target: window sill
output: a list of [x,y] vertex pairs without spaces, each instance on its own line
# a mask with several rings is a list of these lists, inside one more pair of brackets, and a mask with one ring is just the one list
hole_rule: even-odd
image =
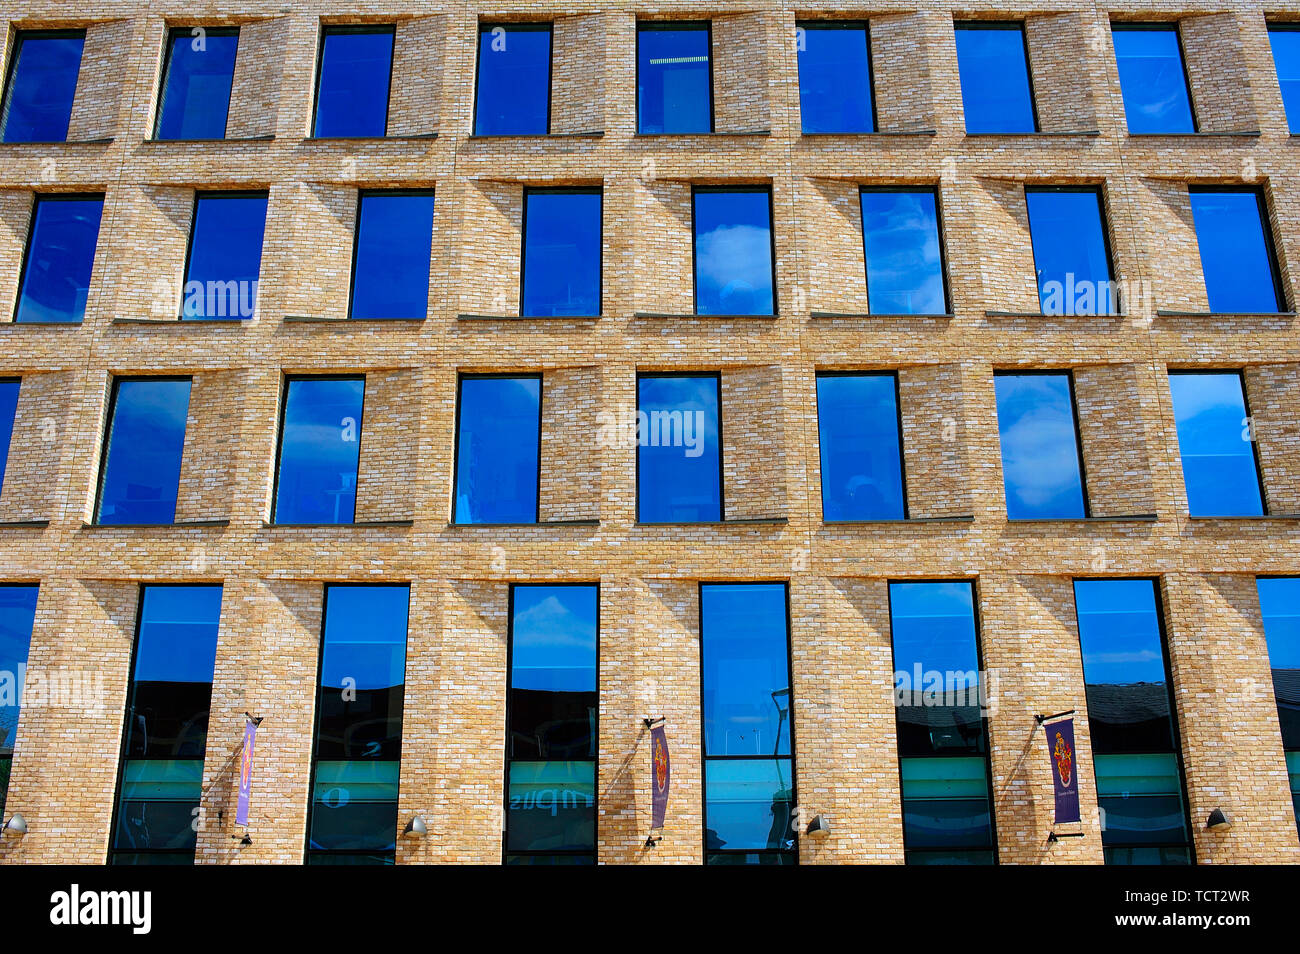
[[889,518],[854,520],[823,520],[823,526],[828,528],[841,527],[899,526],[942,523],[974,523],[974,514],[961,515],[925,517]]
[[779,314],[706,314],[684,313],[634,312],[633,319],[672,320],[744,320],[750,319],[763,320],[774,320],[778,318]]
[[0,529],[44,529],[48,527],[50,522],[47,518],[42,520],[14,521],[6,521],[0,522]]
[[114,317],[111,321],[112,325],[174,326],[200,326],[205,327],[224,326],[245,327],[253,318],[179,318],[163,319],[124,317]]
[[534,141],[544,141],[550,139],[601,138],[605,135],[605,130],[587,130],[575,132],[519,133],[491,134],[470,133],[466,139],[472,141],[501,140],[514,140],[518,139]]
[[26,146],[74,145],[105,145],[115,143],[115,137],[100,138],[80,140],[55,140],[2,142],[0,146],[9,146],[13,147]]
[[306,143],[319,143],[323,144],[338,143],[397,142],[431,140],[439,138],[439,133],[435,131],[427,133],[404,134],[400,135],[395,134],[380,136],[305,136],[302,141]]
[[851,138],[874,137],[932,137],[937,135],[937,130],[932,128],[911,130],[907,129],[881,129],[869,131],[801,131],[800,136],[807,138]]
[[983,316],[987,318],[1020,319],[1035,319],[1058,320],[1064,319],[1075,320],[1110,319],[1127,319],[1142,316],[1116,313],[1078,314],[1053,314],[1031,311],[986,310]]
[[274,523],[263,519],[262,524],[263,529],[312,529],[333,528],[356,529],[385,529],[389,528],[402,529],[413,527],[414,523],[413,519],[399,520],[357,521],[345,523]]
[[1095,129],[1057,131],[1053,130],[1044,130],[1017,132],[986,132],[976,133],[966,132],[965,137],[969,139],[1033,138],[1095,138],[1101,135],[1100,130]]
[[895,313],[837,312],[811,311],[810,318],[814,320],[854,320],[877,319],[912,319],[935,320],[951,320],[956,316],[952,313]]
[[1144,514],[1120,515],[1095,515],[1080,517],[1007,518],[1008,524],[1017,525],[1027,525],[1053,523],[1058,524],[1085,524],[1127,522],[1157,522],[1159,518],[1154,512]]
[[702,138],[771,137],[771,129],[756,129],[754,130],[726,131],[676,132],[650,133],[637,131],[633,138],[648,139],[661,139]]
[[286,315],[282,318],[285,323],[296,324],[328,324],[341,325],[364,324],[419,324],[427,321],[427,316],[415,317],[401,317],[329,318],[318,316]]
[[1215,312],[1207,311],[1201,312],[1160,309],[1156,311],[1156,317],[1167,318],[1293,318],[1298,314],[1294,311],[1260,312]]
[[598,314],[594,315],[532,315],[528,316],[513,314],[487,314],[461,313],[456,316],[458,321],[494,321],[523,322],[540,321],[547,322],[580,321],[584,322],[600,320],[602,316]]
[[84,322],[46,321],[10,321],[4,322],[0,322],[0,327],[26,326],[47,328],[56,327],[60,327],[79,328],[84,326]]
[[1128,133],[1129,139],[1156,139],[1160,138],[1184,140],[1191,140],[1215,138],[1257,138],[1261,137],[1261,130],[1254,130],[1175,132]]
[[1233,522],[1268,521],[1291,521],[1300,520],[1300,513],[1280,513],[1276,514],[1250,515],[1188,515],[1187,520],[1199,523],[1229,521]]
[[224,528],[229,526],[230,522],[229,518],[180,521],[168,523],[115,523],[111,524],[82,522],[82,530],[150,529],[163,529],[178,528],[182,529],[203,528]]
[[707,527],[754,526],[784,526],[788,524],[788,517],[773,517],[733,518],[716,521],[637,522],[635,526],[639,528],[684,528]]
[[248,143],[269,142],[275,140],[275,134],[266,134],[268,135],[241,137],[202,138],[148,138],[141,141],[146,145],[175,143],[180,144],[236,143]]
[[449,530],[498,529],[544,527],[598,527],[601,522],[599,518],[584,519],[497,523],[485,522],[459,522],[449,521],[446,525]]

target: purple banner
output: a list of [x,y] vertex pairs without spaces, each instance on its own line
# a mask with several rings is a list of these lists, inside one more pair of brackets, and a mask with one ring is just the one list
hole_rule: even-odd
[[1054,823],[1075,822],[1080,821],[1080,808],[1075,741],[1072,719],[1064,719],[1045,725],[1054,786],[1055,802]]
[[671,768],[669,752],[664,725],[662,723],[651,730],[652,780],[652,829],[662,829],[664,825],[671,781]]
[[254,750],[257,727],[256,723],[246,720],[241,760],[236,818],[235,823],[241,826],[248,826],[248,820],[254,758]]

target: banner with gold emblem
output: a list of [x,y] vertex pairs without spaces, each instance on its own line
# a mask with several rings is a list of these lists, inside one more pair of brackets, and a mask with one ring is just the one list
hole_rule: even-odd
[[671,777],[670,759],[664,724],[660,723],[651,730],[652,784],[652,830],[663,829],[665,820]]
[[1075,822],[1080,821],[1080,807],[1073,719],[1067,718],[1045,725],[1049,752],[1052,768],[1055,798],[1054,823]]

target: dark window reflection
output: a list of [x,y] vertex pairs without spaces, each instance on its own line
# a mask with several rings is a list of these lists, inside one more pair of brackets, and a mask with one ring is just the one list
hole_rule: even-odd
[[1298,829],[1300,827],[1300,578],[1260,578],[1257,583],[1283,745]]
[[74,100],[85,37],[85,31],[18,31],[14,36],[0,127],[0,139],[4,142],[60,142],[66,140]]
[[7,465],[21,384],[21,380],[0,379],[0,489],[2,489]]
[[527,190],[525,197],[522,309],[523,316],[592,316],[601,314],[602,196],[600,190]]
[[273,521],[284,524],[349,523],[354,521],[365,384],[363,377],[342,378],[295,378],[287,381]]
[[722,520],[720,424],[720,378],[716,375],[681,376],[642,376],[638,382],[638,523],[711,522]]
[[340,26],[323,29],[319,58],[317,94],[313,133],[317,137],[381,137],[386,134],[389,95],[395,31],[392,26]]
[[103,206],[103,196],[37,195],[32,211],[32,224],[19,292],[14,322],[82,322],[85,313]]
[[1170,373],[1169,379],[1179,449],[1190,515],[1195,516],[1258,516],[1264,513],[1263,498],[1245,400],[1243,377],[1238,371],[1207,373]]
[[1271,313],[1285,310],[1285,303],[1272,244],[1268,217],[1262,193],[1256,190],[1213,187],[1192,187],[1189,194],[1202,268],[1210,310],[1215,313]]
[[540,465],[540,426],[542,379],[540,375],[515,377],[495,376],[465,376],[460,379],[456,468],[456,490],[454,519],[456,523],[534,523],[538,521]]
[[267,204],[267,194],[209,194],[198,194],[196,199],[185,279],[182,319],[246,319],[253,317],[259,282]]
[[203,28],[198,36],[190,27],[173,29],[169,35],[167,57],[155,133],[157,139],[222,139],[225,135],[238,42],[238,29]]
[[825,374],[817,376],[817,398],[823,516],[824,521],[904,519],[905,509],[896,375],[892,374]]
[[1119,304],[1113,285],[1100,191],[1092,188],[1026,188],[1026,201],[1041,309],[1044,315],[1108,315],[1118,312]]
[[683,133],[708,133],[712,131],[712,109],[710,31],[708,23],[638,23],[637,42],[637,92],[638,132],[642,134]]
[[350,316],[354,319],[424,319],[428,313],[429,277],[435,194],[431,192],[380,192],[362,192],[359,201],[354,254]]
[[1082,475],[1082,459],[1076,424],[1072,379],[1069,373],[1033,374],[999,374],[994,377],[1006,506],[1009,519],[1081,518],[1087,515]]
[[1177,25],[1170,24],[1115,24],[1111,28],[1128,129],[1131,134],[1189,133],[1196,131]]
[[874,119],[871,64],[867,24],[844,21],[800,22],[797,40],[801,124],[803,133],[868,133],[874,131]]
[[1019,24],[963,23],[955,26],[956,45],[966,133],[1031,133],[1037,131],[1037,125],[1029,74],[1023,27]]
[[862,189],[861,208],[869,311],[874,314],[904,314],[941,315],[947,312],[943,257],[939,230],[936,193],[930,189]]
[[774,274],[770,191],[764,189],[720,189],[696,188],[693,197],[694,217],[695,312],[700,315],[775,315]]
[[543,135],[549,131],[549,108],[552,32],[550,24],[482,24],[479,30],[479,39],[475,126],[475,135]]
[[221,607],[222,587],[210,586],[146,586],[143,591],[124,731],[123,753],[111,861],[116,864],[137,863],[156,852],[174,853],[176,863],[192,861],[196,840],[195,814],[201,795],[211,693]]
[[0,585],[0,685],[5,688],[0,693],[0,818],[7,819],[4,808],[14,746],[19,720],[25,669],[28,658],[38,595],[38,586]]
[[103,524],[166,524],[174,521],[188,413],[191,379],[116,379],[110,409],[96,521]]

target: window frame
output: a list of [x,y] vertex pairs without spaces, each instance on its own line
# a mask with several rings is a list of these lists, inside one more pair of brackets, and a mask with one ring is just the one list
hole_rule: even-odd
[[[352,247],[350,264],[347,311],[346,321],[360,320],[399,321],[425,321],[429,318],[428,296],[433,290],[432,279],[426,274],[429,285],[426,295],[426,310],[424,318],[400,318],[392,317],[384,319],[369,318],[355,319],[353,317],[357,271],[357,263],[360,247],[360,234],[362,219],[362,207],[366,197],[379,196],[395,198],[406,197],[427,197],[432,199],[434,204],[433,214],[436,218],[438,207],[435,187],[417,188],[358,188],[352,233]],[[428,254],[429,262],[425,270],[433,268],[432,247],[433,236],[431,232]],[[361,139],[375,137],[351,137]]]
[[[239,62],[239,46],[240,26],[207,26],[200,24],[172,26],[165,30],[161,57],[162,63],[156,95],[150,142],[219,142],[228,140],[230,106],[235,94],[234,81]],[[160,138],[159,133],[163,115],[163,104],[172,65],[171,55],[173,42],[177,37],[192,36],[193,29],[201,29],[205,37],[236,36],[236,50],[231,72],[231,90],[227,105],[227,117],[220,138],[182,139]]]
[[[796,31],[802,29],[806,32],[812,30],[852,30],[861,29],[864,33],[871,110],[870,114],[872,127],[871,131],[866,133],[854,132],[806,132],[803,128],[802,108],[800,112],[800,136],[868,135],[879,133],[878,101],[875,71],[875,61],[872,53],[870,23],[870,19],[844,19],[822,18],[820,19],[796,19]],[[798,58],[796,54],[796,80],[798,71]]]
[[[102,229],[103,207],[106,197],[105,193],[55,192],[33,192],[28,218],[27,231],[15,293],[14,304],[8,324],[49,324],[45,322],[21,322],[17,321],[27,277],[33,240],[35,236],[38,206],[44,201],[97,201],[101,203],[100,216],[100,225]],[[98,235],[92,252],[91,267],[93,273],[98,250]],[[80,322],[56,322],[60,324],[72,324],[85,325],[85,313]]]
[[[364,419],[367,375],[364,371],[355,373],[294,374],[282,373],[278,426],[276,434],[276,444],[268,524],[275,527],[312,527],[320,524],[281,523],[277,522],[278,510],[278,496],[281,472],[284,432],[290,384],[298,380],[328,380],[332,381],[357,380],[362,381],[362,395],[361,418],[357,423],[358,463],[357,470],[357,483],[359,491],[361,468],[360,446],[365,425]],[[357,526],[354,507],[354,519],[348,523],[328,524],[323,526]]]
[[996,377],[1066,377],[1074,432],[1074,440],[1084,514],[1080,517],[1032,517],[1012,518],[1006,508],[1005,473],[1004,478],[1004,509],[1008,523],[1058,522],[1064,520],[1088,520],[1093,518],[1090,498],[1085,458],[1083,450],[1083,437],[1081,428],[1073,367],[1062,369],[1041,368],[1005,369],[995,367],[993,371],[995,382],[995,419],[998,425],[999,451],[999,466],[1005,470],[1005,464],[1002,454],[1002,427],[996,413]]
[[[7,820],[8,816],[4,811],[12,781],[12,768],[15,755],[13,742],[16,742],[16,733],[23,723],[23,708],[20,697],[15,704],[18,710],[18,717],[14,724],[15,736],[7,746],[10,751],[0,755],[0,762],[7,763],[8,774],[0,777],[0,819]],[[41,587],[41,580],[24,581],[20,579],[7,579],[0,582],[0,591],[15,589],[30,589],[36,591],[36,600],[33,606],[33,623],[28,635],[27,655],[26,660],[31,661],[31,642],[35,634],[36,623],[35,616],[40,607]]]
[[[725,459],[725,448],[723,424],[722,371],[643,371],[637,370],[635,383],[637,395],[636,406],[638,417],[641,410],[640,399],[640,383],[642,379],[661,378],[701,378],[712,377],[716,380],[718,410],[717,433],[719,468],[719,519],[716,524],[726,524]],[[638,431],[635,449],[635,525],[648,527],[667,526],[714,525],[715,521],[658,522],[643,522],[641,518],[641,457]]]
[[[886,607],[889,620],[889,636],[892,672],[900,672],[895,655],[894,620],[892,600],[892,585],[897,584],[941,584],[966,583],[970,586],[972,611],[971,615],[977,666],[983,688],[987,671],[983,646],[984,639],[980,611],[979,576],[963,577],[891,577],[886,578]],[[981,721],[983,736],[983,759],[986,776],[986,798],[989,807],[992,867],[1002,864],[997,823],[997,803],[991,759],[992,745],[989,730],[989,716],[981,711]],[[903,803],[903,761],[902,748],[898,743],[899,729],[898,708],[895,704],[894,738],[898,784],[898,804],[901,822]],[[907,845],[906,825],[903,821],[901,825],[905,868],[908,853],[941,851],[944,849],[909,849]],[[907,758],[948,758],[931,754]]]
[[[1274,67],[1273,73],[1279,89],[1280,98],[1285,98],[1281,96],[1281,79],[1276,60],[1276,52],[1273,46],[1271,34],[1276,33],[1287,33],[1300,34],[1300,20],[1285,20],[1266,18],[1265,26],[1270,40],[1270,52]],[[1286,114],[1286,105],[1283,101],[1283,118],[1287,124],[1289,136],[1300,136],[1300,123],[1294,131]]]
[[[102,433],[98,465],[98,472],[92,514],[92,525],[121,527],[144,526],[176,526],[175,514],[171,522],[164,524],[136,524],[132,523],[102,524],[101,517],[102,497],[107,469],[108,457],[116,411],[120,384],[124,382],[148,381],[155,382],[188,382],[191,388],[190,397],[192,401],[194,376],[182,374],[164,374],[154,375],[129,374],[125,375],[113,375],[110,382],[106,411],[102,420]],[[182,444],[182,469],[184,458],[184,448],[190,437],[187,425]],[[178,503],[180,482],[178,477]]]
[[[545,387],[545,372],[491,372],[457,371],[453,441],[453,461],[449,525],[453,527],[507,527],[543,525],[540,519],[541,501],[541,484]],[[533,523],[457,522],[457,495],[460,466],[463,383],[465,379],[500,380],[537,379],[538,383],[537,451],[536,500],[535,514]]]
[[[509,582],[507,588],[507,624],[505,682],[505,716],[503,746],[504,753],[503,772],[503,805],[501,851],[501,863],[505,865],[509,856],[560,856],[582,858],[591,858],[593,864],[598,864],[600,844],[600,803],[601,719],[599,702],[601,698],[600,664],[601,658],[601,585],[599,581],[530,579],[522,581],[516,579]],[[510,736],[512,725],[512,708],[515,607],[515,589],[520,586],[587,587],[594,589],[596,606],[595,624],[596,648],[596,696],[597,702],[595,744],[596,754],[588,759],[543,759],[513,758],[510,753]],[[509,850],[510,769],[513,762],[544,763],[549,761],[590,762],[594,770],[593,807],[594,838],[592,851],[568,849],[560,850]]]
[[1034,267],[1034,274],[1040,297],[1040,313],[1042,309],[1041,296],[1041,286],[1038,281],[1040,271],[1034,247],[1032,222],[1028,209],[1028,197],[1030,193],[1054,193],[1093,194],[1097,200],[1100,228],[1107,269],[1107,280],[1112,288],[1111,305],[1117,309],[1114,313],[1086,315],[1066,314],[1055,316],[1044,313],[1043,317],[1057,319],[1122,317],[1116,287],[1119,283],[1112,248],[1110,221],[1111,217],[1104,185],[1078,184],[1033,184],[1026,182],[1023,187],[1026,204],[1026,217],[1029,224],[1030,239],[1029,248]]
[[[635,62],[634,74],[635,126],[634,136],[680,136],[713,135],[717,133],[716,122],[712,17],[698,20],[684,20],[672,19],[662,20],[637,18],[635,27],[636,37],[634,54]],[[668,132],[649,133],[641,131],[640,55],[641,35],[643,28],[659,32],[705,30],[708,42],[709,102],[709,129],[705,132],[688,132],[684,133]]]
[[[414,582],[398,578],[367,581],[325,579],[321,584],[321,604],[316,666],[314,680],[313,714],[310,732],[309,769],[307,779],[307,807],[300,865],[306,866],[313,857],[376,855],[381,852],[352,849],[311,849],[317,768],[319,763],[318,750],[323,691],[322,679],[325,649],[329,591],[334,587],[405,588],[407,592],[407,617],[403,655],[403,697],[409,684],[409,674],[411,634],[411,598]],[[407,710],[404,700],[401,745],[402,752],[395,761],[398,771],[399,801],[395,808],[394,826],[395,840],[394,851],[391,863],[395,865],[402,838],[400,792],[402,757],[406,754]]]
[[[692,319],[725,319],[732,317],[767,319],[775,319],[781,317],[777,277],[777,257],[775,241],[776,226],[774,212],[773,186],[770,182],[757,185],[707,185],[691,182],[691,227]],[[736,315],[724,314],[703,314],[699,312],[698,285],[698,242],[699,232],[696,205],[697,196],[701,194],[754,194],[766,192],[767,202],[772,298],[772,313],[757,313]]]
[[[1183,367],[1165,366],[1166,386],[1169,390],[1171,416],[1173,411],[1172,388],[1168,380],[1173,375],[1226,376],[1236,376],[1240,386],[1245,417],[1250,424],[1252,436],[1250,442],[1256,479],[1261,505],[1261,515],[1244,517],[1216,515],[1192,515],[1189,499],[1187,518],[1202,520],[1245,519],[1261,519],[1272,516],[1266,489],[1258,439],[1254,432],[1254,419],[1245,374],[1246,368]],[[1179,467],[1183,477],[1184,499],[1188,498],[1182,448],[1178,438],[1176,422],[1173,428],[1173,434],[1178,451]]]
[[[1025,132],[981,132],[971,133],[965,127],[965,103],[963,98],[963,136],[1009,136],[1038,135],[1043,132],[1037,105],[1037,92],[1034,85],[1033,68],[1028,39],[1025,19],[1015,20],[999,20],[967,19],[953,21],[954,34],[959,30],[989,30],[1004,31],[1013,29],[1019,32],[1022,43],[1033,130]],[[958,57],[958,90],[960,94],[960,57]]]
[[[1187,784],[1182,732],[1174,683],[1174,670],[1171,663],[1165,605],[1164,580],[1159,576],[1133,575],[1100,576],[1096,575],[1078,576],[1070,575],[1071,600],[1074,605],[1075,629],[1080,652],[1079,685],[1084,691],[1084,703],[1086,707],[1087,684],[1083,667],[1083,646],[1075,584],[1083,582],[1144,581],[1151,583],[1156,618],[1161,646],[1172,740],[1172,752],[1177,758],[1183,819],[1188,835],[1187,843],[1173,843],[1145,844],[1140,847],[1155,848],[1182,848],[1188,851],[1192,866],[1198,865],[1196,837],[1190,814],[1190,791]],[[1096,774],[1095,761],[1097,753],[1090,739],[1094,795],[1096,786]]]
[[[898,369],[830,369],[814,371],[814,402],[817,414],[818,428],[819,495],[822,507],[822,523],[827,526],[860,524],[866,522],[898,523],[910,520],[910,513],[902,413],[900,375]],[[833,377],[892,377],[899,456],[899,475],[901,488],[903,516],[899,519],[871,519],[827,520],[825,516],[824,469],[821,464],[822,443],[820,394],[817,385],[819,379]]]
[[[552,135],[555,48],[554,21],[486,21],[479,19],[475,46],[475,63],[471,117],[471,138],[508,138]],[[480,102],[480,79],[482,67],[481,48],[482,36],[497,27],[522,32],[547,32],[550,36],[547,78],[547,96],[546,129],[544,133],[479,133],[478,113]]]
[[[80,85],[80,71],[81,63],[84,59],[84,45],[87,34],[86,28],[59,29],[55,28],[40,28],[27,30],[11,26],[14,39],[8,57],[6,66],[3,90],[0,94],[0,121],[9,108],[12,85],[23,43],[28,39],[70,39],[74,37],[81,37],[83,44],[81,59],[78,64],[78,74],[76,84]],[[52,144],[58,142],[70,142],[66,137],[62,140],[27,141],[15,140],[29,145]],[[72,108],[75,109],[76,85],[74,91]]]
[[[218,630],[216,644],[219,652],[222,634],[221,626],[225,611],[225,581],[191,580],[155,580],[137,583],[134,629],[127,673],[126,698],[122,706],[121,731],[115,774],[110,825],[103,864],[110,867],[132,867],[113,863],[114,854],[140,854],[164,857],[191,856],[191,866],[197,863],[198,853],[197,832],[195,849],[167,848],[117,852],[114,847],[123,800],[122,793],[126,765],[130,761],[167,761],[155,755],[146,755],[136,758],[129,758],[130,726],[133,695],[131,691],[136,681],[136,674],[141,638],[146,591],[151,588],[181,588],[212,587],[222,590],[217,621]],[[215,691],[218,661],[214,661],[214,670],[209,686],[209,726],[207,732],[211,734],[212,703],[211,696]],[[202,766],[206,770],[208,754],[207,738]],[[204,793],[200,790],[200,805]]]
[[[1111,17],[1109,24],[1112,37],[1112,53],[1115,54],[1117,75],[1118,75],[1118,55],[1115,50],[1113,35],[1118,27],[1120,32],[1173,32],[1176,40],[1192,128],[1191,133],[1164,132],[1134,133],[1129,129],[1126,110],[1125,114],[1125,131],[1128,136],[1165,136],[1196,135],[1202,132],[1188,67],[1185,48],[1181,30],[1181,18],[1170,21],[1129,20],[1116,20]],[[1120,105],[1124,107],[1122,81],[1120,80]]]
[[[1282,315],[1290,311],[1290,304],[1287,297],[1274,232],[1274,222],[1270,212],[1268,200],[1263,187],[1254,185],[1231,183],[1223,185],[1189,182],[1187,186],[1190,207],[1192,194],[1254,194],[1262,237],[1267,257],[1277,310],[1275,314]],[[1193,221],[1193,233],[1197,238],[1198,259],[1200,238]],[[1204,264],[1202,261],[1202,283],[1206,286],[1208,303],[1208,285],[1205,281]],[[1211,315],[1227,315],[1240,314],[1234,312],[1210,312]]]
[[[699,754],[701,825],[699,837],[702,848],[702,864],[707,867],[709,855],[762,855],[780,857],[790,855],[794,867],[800,864],[800,836],[795,815],[790,816],[789,825],[794,837],[794,845],[789,849],[709,849],[707,844],[708,810],[707,763],[711,761],[745,761],[752,762],[789,760],[791,772],[791,806],[798,807],[798,756],[794,683],[793,648],[794,639],[790,598],[791,581],[787,579],[762,577],[758,578],[719,579],[711,577],[701,577],[694,582],[697,605],[697,643],[699,650]],[[704,649],[705,635],[703,589],[708,586],[730,586],[779,585],[783,590],[787,677],[790,682],[788,701],[789,755],[760,756],[746,755],[708,755],[706,743],[705,684]]]
[[[178,320],[190,322],[199,321],[231,321],[232,317],[184,317],[185,297],[184,289],[189,280],[194,240],[200,200],[206,198],[219,199],[264,199],[267,205],[266,217],[270,214],[269,191],[249,190],[204,190],[194,189],[182,276],[182,292],[178,315]],[[254,301],[254,314],[245,319],[236,315],[233,320],[252,320],[257,312],[257,302]],[[265,221],[263,227],[263,251],[265,243]],[[260,288],[260,262],[258,280]]]
[[[586,317],[603,317],[604,265],[604,195],[603,184],[594,186],[523,186],[519,278],[519,293],[520,317],[535,321],[550,318],[561,320],[576,320]],[[598,235],[599,259],[597,263],[597,313],[591,316],[524,316],[525,292],[526,257],[528,239],[528,198],[534,194],[565,195],[597,195],[600,199],[600,214],[598,224]]]
[[[323,23],[319,26],[316,56],[315,73],[308,139],[347,140],[369,141],[388,138],[388,133],[391,115],[393,80],[397,57],[396,34],[397,23],[386,24],[352,23],[328,24]],[[385,114],[384,133],[380,136],[318,136],[317,131],[320,100],[320,82],[323,69],[325,41],[328,35],[377,34],[388,33],[393,39],[385,101]]]
[[[954,306],[951,292],[949,271],[946,250],[946,234],[942,204],[942,193],[939,184],[928,183],[914,184],[866,184],[858,183],[858,204],[859,222],[862,232],[862,245],[864,260],[864,285],[870,317],[901,317],[912,318],[935,317],[951,317]],[[940,315],[904,312],[870,312],[870,297],[868,253],[866,243],[867,231],[862,209],[862,196],[867,193],[888,194],[917,193],[930,192],[934,198],[936,236],[938,241],[939,268],[944,300],[945,312]]]

